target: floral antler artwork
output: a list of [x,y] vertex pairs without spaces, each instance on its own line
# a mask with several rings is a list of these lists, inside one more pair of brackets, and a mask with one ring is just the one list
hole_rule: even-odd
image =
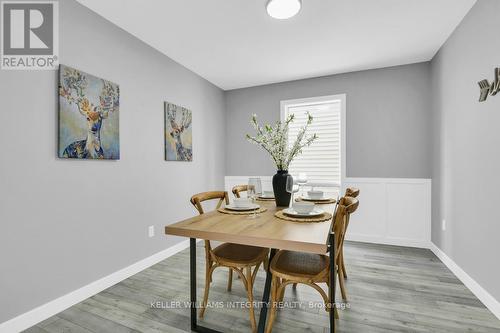
[[[104,159],[106,146],[102,145],[101,137],[103,125],[103,121],[109,117],[112,112],[116,114],[119,110],[119,86],[109,81],[95,77],[91,75],[66,66],[61,66],[59,93],[60,97],[60,101],[64,99],[68,103],[63,105],[62,110],[69,113],[78,110],[82,117],[80,128],[88,130],[86,139],[74,140],[65,146],[64,150],[61,150],[60,157],[67,158]],[[118,123],[118,117],[107,122],[111,124]],[[99,94],[96,93],[97,87],[101,88]],[[119,151],[118,153],[112,156],[119,156]],[[118,135],[116,134],[116,140],[118,140]]]
[[60,85],[59,90],[60,96],[64,98],[71,104],[76,103],[77,105],[83,100],[86,88],[88,84],[86,76],[79,71],[73,68],[65,67],[64,72],[63,79]]
[[300,130],[294,142],[290,147],[288,144],[288,139],[289,125],[293,122],[295,118],[294,114],[290,114],[284,122],[278,121],[272,127],[269,123],[263,126],[259,125],[256,114],[252,115],[251,123],[256,132],[256,136],[246,135],[247,140],[259,146],[268,152],[273,160],[278,170],[287,170],[290,164],[294,158],[302,153],[302,149],[311,145],[318,137],[316,134],[311,135],[307,135],[308,126],[312,123],[313,119],[311,114],[307,112],[307,122]]
[[117,85],[115,86],[108,81],[102,80],[103,85],[100,96],[99,95],[100,109],[101,113],[104,119],[108,117],[109,112],[113,112],[119,110],[119,88]]

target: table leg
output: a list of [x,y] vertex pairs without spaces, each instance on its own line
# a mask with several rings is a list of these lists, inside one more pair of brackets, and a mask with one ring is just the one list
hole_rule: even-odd
[[329,288],[330,308],[329,314],[330,324],[330,333],[335,333],[335,302],[336,280],[335,257],[335,235],[331,234],[329,238],[330,256],[329,261],[330,259],[330,284]]
[[195,332],[204,333],[221,333],[221,332],[208,328],[201,326],[197,324],[197,292],[196,269],[196,238],[190,238],[190,300],[191,312],[190,316],[191,322],[191,331]]
[[262,300],[262,309],[261,307],[257,333],[264,333],[265,329],[267,314],[270,292],[272,276],[270,269],[270,265],[273,258],[277,251],[276,249],[271,249],[270,254],[269,261],[269,266],[266,274],[266,278],[264,290]]
[[196,307],[197,297],[196,291],[197,287],[196,278],[196,238],[190,238],[190,297],[191,315],[190,313],[191,319],[191,330],[195,332],[197,325],[197,311]]

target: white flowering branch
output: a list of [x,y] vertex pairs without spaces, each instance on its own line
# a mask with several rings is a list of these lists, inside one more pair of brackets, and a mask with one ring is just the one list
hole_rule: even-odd
[[289,125],[293,122],[295,117],[294,114],[290,114],[284,122],[277,121],[274,126],[267,124],[262,127],[258,124],[256,114],[252,115],[251,123],[256,132],[255,136],[246,135],[247,140],[259,146],[268,152],[273,160],[278,170],[288,170],[289,165],[295,157],[302,153],[303,148],[311,145],[318,137],[316,134],[309,136],[306,135],[308,127],[313,122],[313,117],[307,112],[308,119],[305,125],[300,130],[292,146],[288,146],[288,139]]

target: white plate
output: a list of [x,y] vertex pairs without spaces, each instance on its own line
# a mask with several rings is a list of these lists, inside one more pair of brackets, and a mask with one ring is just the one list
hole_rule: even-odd
[[237,207],[233,204],[229,204],[224,207],[229,210],[239,211],[243,211],[254,210],[260,208],[260,205],[256,204],[251,204],[250,206],[244,207]]
[[305,196],[301,198],[302,200],[307,201],[329,201],[333,199],[335,198],[328,198],[324,197],[317,199],[315,199]]
[[257,198],[266,199],[273,199],[276,197],[272,196],[268,196],[262,195]]
[[310,213],[305,214],[299,213],[294,210],[291,208],[287,208],[283,210],[283,214],[284,213],[291,216],[300,217],[311,217],[318,216],[324,213],[324,210],[318,208],[314,208]]

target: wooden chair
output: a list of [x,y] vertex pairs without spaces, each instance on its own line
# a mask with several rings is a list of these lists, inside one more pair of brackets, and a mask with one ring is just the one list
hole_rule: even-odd
[[[212,279],[213,271],[219,267],[225,267],[229,268],[229,278],[227,288],[230,292],[232,285],[232,274],[234,270],[241,279],[247,292],[249,303],[253,304],[253,285],[259,268],[262,263],[267,267],[269,249],[259,247],[228,243],[224,243],[213,249],[212,248],[209,240],[205,240],[206,269],[205,288],[203,301],[199,316],[202,318],[207,306],[209,290]],[[227,205],[229,201],[227,192],[221,191],[214,191],[196,194],[189,199],[201,216],[204,212],[201,202],[208,200],[212,200],[219,199],[216,209],[220,207],[224,201]],[[253,306],[250,306],[250,320],[253,332],[256,332],[256,324]],[[254,265],[255,269],[251,272]]]
[[345,196],[348,197],[346,196],[357,198],[359,196],[360,192],[361,191],[357,188],[350,187],[346,188]]
[[248,191],[248,185],[237,185],[232,188],[232,192],[236,198],[240,198],[240,193]]
[[[271,300],[271,313],[266,328],[266,333],[270,333],[276,316],[277,308],[277,303],[283,301],[286,286],[291,284],[300,283],[308,285],[318,291],[322,297],[325,303],[325,310],[330,310],[327,304],[331,303],[328,294],[317,284],[324,283],[329,287],[330,273],[329,255],[324,255],[281,250],[274,257],[270,264],[270,268],[272,275]],[[343,244],[345,225],[349,215],[357,209],[358,205],[357,199],[350,197],[344,197],[339,200],[333,222],[333,226],[336,248],[334,261],[337,267],[337,272],[341,289],[344,289],[343,276],[339,265],[340,251]],[[336,318],[338,318],[338,314],[334,308]]]
[[[351,197],[356,198],[359,196],[360,192],[361,191],[357,188],[350,187],[346,188],[345,196],[347,197]],[[344,278],[347,279],[347,275],[344,260],[344,252],[342,247],[340,258],[340,265],[342,266],[342,270]],[[349,222],[348,220],[345,227],[346,228],[345,233],[346,235]]]

